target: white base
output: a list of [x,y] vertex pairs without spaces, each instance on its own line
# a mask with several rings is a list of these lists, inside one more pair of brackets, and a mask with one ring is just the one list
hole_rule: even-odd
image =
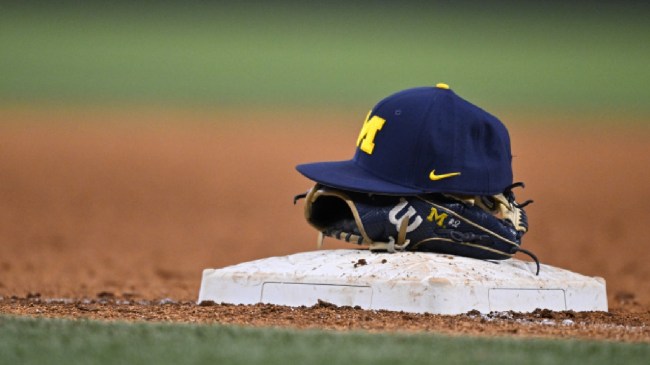
[[366,250],[321,250],[253,261],[223,268],[204,270],[198,302],[211,301],[218,303],[245,304],[265,303],[292,306],[312,306],[320,300],[340,306],[358,306],[365,309],[441,314],[459,314],[474,310],[486,313],[493,311],[531,312],[537,309],[585,311],[604,311],[608,310],[605,282],[602,278],[585,276],[569,271],[542,264],[539,276],[535,276],[535,263],[513,259],[498,261],[485,261],[455,256],[420,252],[372,253]]

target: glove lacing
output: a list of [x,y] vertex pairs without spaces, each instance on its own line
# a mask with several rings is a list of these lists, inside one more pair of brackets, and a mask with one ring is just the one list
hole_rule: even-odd
[[401,219],[400,226],[396,239],[389,235],[389,242],[373,242],[369,243],[369,248],[371,252],[381,251],[385,251],[390,253],[394,253],[398,251],[403,251],[407,248],[410,243],[410,239],[406,239],[407,230],[409,222],[409,218],[410,217],[406,216]]
[[527,255],[531,258],[533,259],[536,264],[536,276],[539,276],[540,268],[540,263],[538,259],[535,254],[528,250],[518,247],[517,247],[514,252],[514,253],[521,252]]
[[293,204],[296,205],[299,200],[302,199],[306,198],[309,192],[304,192],[306,193],[301,193],[294,196],[293,200]]
[[[522,203],[517,203],[514,196],[513,189],[518,187],[525,188],[525,184],[522,182],[516,182],[506,188],[503,193],[507,200],[515,207],[519,209],[517,222],[516,226],[520,223],[527,231],[528,227],[527,217],[523,213],[521,209],[534,202],[531,200],[527,200]],[[515,249],[513,253],[521,252],[527,255],[535,261],[536,265],[536,276],[539,276],[540,268],[540,263],[536,255],[532,252],[526,249],[524,249],[518,246]]]
[[396,239],[391,236],[388,237],[389,241],[387,242],[380,242],[378,241],[364,242],[364,237],[347,232],[339,231],[319,231],[317,239],[317,247],[318,249],[322,248],[325,236],[331,237],[351,243],[362,244],[367,243],[371,252],[377,252],[379,251],[393,253],[400,251],[405,251],[410,243],[410,239],[406,239],[406,235],[408,226],[408,217],[404,217],[401,222],[399,231]]

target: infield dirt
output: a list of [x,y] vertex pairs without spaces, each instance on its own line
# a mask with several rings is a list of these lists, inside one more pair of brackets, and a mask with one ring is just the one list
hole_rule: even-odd
[[[551,129],[542,120],[504,121],[511,131],[515,180],[527,183],[526,189],[517,191],[520,200],[536,200],[527,208],[531,228],[522,246],[536,253],[543,263],[606,279],[611,313],[552,313],[445,316],[423,316],[332,307],[325,304],[303,309],[268,306],[198,306],[191,303],[197,299],[202,270],[266,257],[315,250],[316,232],[304,222],[302,205],[293,206],[292,197],[308,189],[312,184],[293,169],[297,163],[351,158],[360,116],[343,114],[314,117],[312,113],[221,112],[217,113],[74,111],[32,111],[17,109],[0,111],[0,313],[135,320],[197,321],[305,328],[430,331],[450,333],[547,335],[630,340],[650,342],[650,253],[648,249],[650,209],[650,130],[641,126],[613,129],[612,125],[554,121]],[[326,240],[324,248],[351,248],[349,244]]]

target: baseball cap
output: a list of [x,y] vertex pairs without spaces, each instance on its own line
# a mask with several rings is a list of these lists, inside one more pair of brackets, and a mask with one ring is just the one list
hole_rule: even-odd
[[308,163],[299,165],[295,168],[306,177],[323,185],[345,190],[392,195],[415,195],[429,193],[452,193],[478,195],[492,195],[501,193],[513,183],[511,147],[508,131],[499,119],[460,97],[445,84],[440,83],[433,87],[420,87],[403,90],[381,100],[367,115],[357,140],[355,154],[351,160]]

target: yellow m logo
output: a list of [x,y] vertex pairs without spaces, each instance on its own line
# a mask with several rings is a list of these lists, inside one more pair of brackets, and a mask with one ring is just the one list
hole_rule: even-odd
[[443,227],[444,221],[448,216],[447,213],[438,214],[437,208],[433,207],[432,206],[430,214],[427,218],[427,220],[431,222],[435,221],[436,223],[439,227]]
[[376,135],[379,130],[381,130],[386,120],[377,116],[370,117],[370,111],[367,115],[360,133],[358,137],[356,145],[363,151],[371,155],[375,147],[374,140]]

